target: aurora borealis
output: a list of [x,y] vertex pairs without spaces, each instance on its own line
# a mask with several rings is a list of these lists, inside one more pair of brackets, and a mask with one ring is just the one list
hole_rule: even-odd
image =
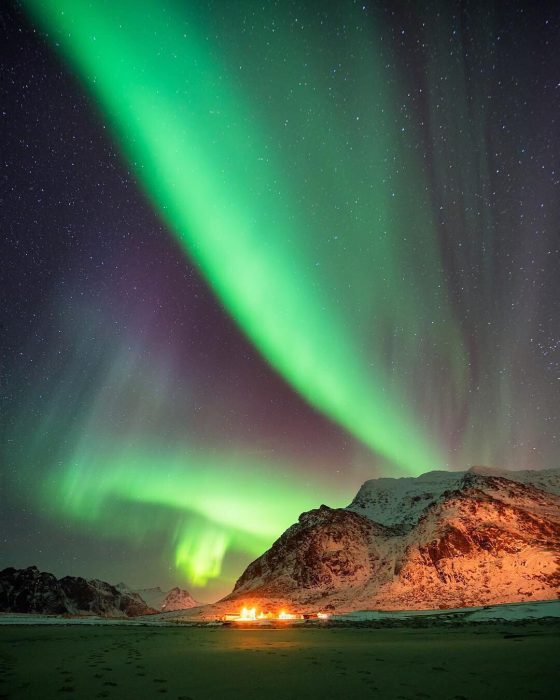
[[346,505],[364,479],[380,475],[401,476],[475,464],[538,469],[558,465],[560,324],[559,279],[558,47],[559,10],[553,5],[423,2],[284,3],[27,0],[6,11],[7,108],[7,219],[3,364],[4,519],[9,560],[140,585],[184,585],[205,601],[227,592],[240,572],[307,508]]

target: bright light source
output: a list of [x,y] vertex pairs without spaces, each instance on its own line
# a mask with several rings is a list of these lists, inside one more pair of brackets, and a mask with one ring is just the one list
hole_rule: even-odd
[[295,619],[296,615],[289,613],[284,612],[286,611],[281,611],[278,616],[278,619],[284,620]]
[[250,608],[244,607],[241,611],[240,616],[240,620],[256,620],[256,608]]

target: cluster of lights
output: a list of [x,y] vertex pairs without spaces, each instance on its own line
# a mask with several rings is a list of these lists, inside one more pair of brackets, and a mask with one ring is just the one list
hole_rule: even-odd
[[[301,614],[290,613],[282,610],[276,615],[272,613],[259,612],[258,615],[256,607],[243,607],[238,615],[226,615],[224,619],[229,619],[233,621],[244,622],[250,622],[262,620],[288,620],[303,619],[305,616]],[[328,613],[318,612],[315,617],[322,620],[330,618]]]

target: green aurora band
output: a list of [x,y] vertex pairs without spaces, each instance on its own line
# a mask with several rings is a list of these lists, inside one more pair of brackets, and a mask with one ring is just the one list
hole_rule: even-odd
[[[31,15],[45,30],[93,95],[142,186],[188,256],[195,261],[221,302],[267,361],[307,402],[360,440],[396,472],[411,476],[446,464],[447,454],[435,436],[466,391],[466,362],[462,339],[446,294],[426,176],[414,143],[413,125],[397,118],[401,90],[397,77],[386,81],[386,46],[350,28],[347,37],[334,39],[319,25],[313,52],[300,44],[298,24],[286,13],[264,8],[275,31],[265,38],[252,34],[244,51],[236,40],[248,3],[225,3],[218,18],[193,3],[181,8],[169,2],[83,2],[79,0],[25,0]],[[294,469],[293,478],[259,479],[260,465],[244,455],[187,452],[143,443],[141,429],[128,435],[125,446],[112,436],[99,451],[99,425],[85,428],[40,490],[53,515],[95,524],[109,536],[118,524],[134,538],[145,528],[172,531],[176,563],[196,586],[218,577],[228,547],[256,556],[302,511],[317,505],[315,488],[303,489]],[[442,384],[439,404],[422,420],[431,387]],[[163,509],[142,525],[136,504]],[[344,72],[357,76],[360,89],[345,87]],[[349,495],[332,492],[331,504],[343,505]],[[352,28],[355,7],[342,3]],[[333,90],[347,109],[332,109]],[[327,45],[333,61],[327,67],[323,56]],[[431,362],[415,365],[414,358],[421,355]],[[272,471],[291,473],[282,465]]]
[[[385,88],[375,46],[366,45],[361,56],[364,92],[356,96],[356,112],[364,115],[370,131],[345,157],[335,157],[335,142],[344,134],[344,124],[337,125],[337,115],[329,116],[327,98],[315,97],[316,111],[327,121],[315,135],[318,124],[308,124],[301,138],[309,136],[337,192],[322,192],[321,199],[353,197],[355,211],[331,217],[330,207],[321,212],[303,212],[296,196],[300,185],[313,190],[313,163],[294,162],[282,143],[273,148],[254,112],[239,93],[239,79],[227,75],[232,68],[215,57],[216,49],[203,34],[204,16],[166,2],[85,3],[71,0],[27,1],[30,11],[46,27],[97,98],[144,187],[189,255],[193,257],[228,310],[274,368],[310,403],[407,474],[418,473],[445,463],[445,458],[414,417],[407,397],[394,376],[386,376],[381,365],[387,327],[399,328],[400,353],[407,354],[425,342],[434,347],[435,362],[449,384],[460,390],[464,376],[464,357],[459,334],[445,299],[432,219],[420,193],[426,190],[420,169],[404,146],[392,119],[397,101]],[[407,262],[422,259],[430,277],[416,279]],[[328,243],[333,230],[348,241],[340,246]],[[373,343],[379,353],[379,362],[372,361],[365,349]],[[436,322],[426,320],[425,308],[438,309]],[[347,246],[352,250],[346,261],[338,257]],[[287,65],[283,83],[289,82],[293,68]],[[363,336],[379,329],[379,340]],[[278,48],[288,38],[279,31]],[[297,39],[289,47],[297,56]]]
[[[201,595],[209,596],[208,582],[231,587],[231,577],[238,573],[232,565],[223,579],[223,565],[228,551],[239,553],[244,560],[257,558],[302,512],[317,506],[318,493],[331,504],[346,506],[353,494],[322,479],[321,489],[302,477],[295,465],[254,454],[242,448],[210,449],[198,445],[188,423],[190,387],[181,378],[167,350],[155,350],[148,332],[130,331],[124,338],[111,328],[104,315],[79,303],[72,313],[67,304],[63,313],[59,302],[52,305],[63,319],[59,334],[70,351],[58,373],[54,356],[46,358],[52,377],[38,379],[36,393],[50,397],[38,420],[29,425],[30,406],[23,413],[17,433],[28,437],[18,448],[17,462],[23,467],[18,480],[21,500],[35,499],[34,508],[60,523],[71,522],[86,534],[92,529],[101,538],[120,539],[140,547],[150,542],[168,542],[173,551],[162,551],[162,566],[171,559],[194,588],[208,588]],[[36,473],[41,473],[48,460],[47,476],[37,482]]]
[[[176,565],[194,586],[205,586],[208,580],[219,576],[227,549],[231,547],[255,558],[271,545],[278,535],[293,523],[294,515],[315,506],[316,488],[302,486],[295,473],[288,479],[286,465],[266,464],[267,474],[264,484],[257,476],[263,473],[263,466],[247,455],[238,455],[236,459],[230,455],[186,454],[161,445],[152,452],[138,440],[141,451],[125,450],[109,445],[93,454],[90,446],[85,446],[82,454],[79,448],[69,461],[73,466],[47,480],[40,495],[42,502],[52,504],[52,515],[85,523],[94,523],[98,533],[108,536],[115,532],[137,540],[158,530],[173,531]],[[162,507],[162,514],[147,519],[144,515],[146,505]],[[141,509],[123,510],[123,504],[134,504]],[[333,491],[331,498],[338,499]]]

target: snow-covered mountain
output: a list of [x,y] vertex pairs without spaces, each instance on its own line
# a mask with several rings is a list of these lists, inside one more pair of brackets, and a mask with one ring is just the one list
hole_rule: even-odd
[[548,492],[560,494],[560,469],[553,469],[538,471],[527,470],[515,472],[476,466],[465,472],[432,471],[418,477],[390,478],[383,478],[368,480],[361,487],[348,509],[365,516],[374,521],[388,526],[403,525],[412,526],[418,521],[419,516],[426,507],[441,497],[444,492],[460,488],[467,475],[502,478],[534,486]]
[[124,583],[120,583],[115,587],[122,591],[127,591],[139,595],[146,603],[150,607],[162,612],[177,611],[196,607],[202,605],[193,598],[187,590],[175,587],[169,591],[164,591],[159,587],[133,590]]
[[266,608],[289,604],[293,609],[330,608],[335,610],[447,608],[560,598],[560,470],[507,472],[475,467],[466,472],[431,472],[416,478],[367,480],[347,509],[334,509],[324,506],[306,513],[275,542],[271,548],[249,566],[236,583],[234,590],[222,603],[233,607],[240,601]]
[[95,579],[89,580],[79,577],[66,576],[58,580],[53,574],[39,571],[37,567],[33,566],[23,569],[7,568],[0,572],[0,612],[13,612],[55,614],[93,614],[105,616],[137,616],[156,612],[135,593],[128,591],[120,591],[106,582]]

